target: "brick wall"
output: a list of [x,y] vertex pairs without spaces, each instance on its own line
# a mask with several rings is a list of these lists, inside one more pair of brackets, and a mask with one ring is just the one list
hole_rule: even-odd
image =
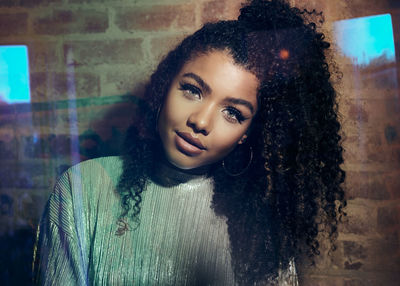
[[[0,4],[0,44],[26,44],[29,50],[31,93],[31,104],[0,105],[0,254],[1,281],[13,284],[29,283],[29,275],[22,276],[20,272],[29,273],[31,251],[34,230],[56,177],[69,166],[84,159],[107,155],[118,154],[120,142],[138,103],[145,82],[162,56],[181,39],[201,26],[204,22],[236,17],[241,0],[113,0],[2,0]],[[345,134],[345,168],[348,175],[346,186],[348,197],[347,219],[340,229],[336,251],[330,256],[324,248],[315,268],[299,264],[303,285],[397,285],[400,267],[399,232],[400,202],[400,172],[399,105],[397,63],[360,69],[339,54],[335,54],[335,59],[343,73],[343,78],[339,85],[341,118]],[[333,21],[342,19],[386,13],[392,13],[397,51],[400,43],[400,5],[392,1],[369,1],[353,0],[321,1],[291,0],[291,4],[325,11],[325,29],[329,38],[333,38],[331,33]]]

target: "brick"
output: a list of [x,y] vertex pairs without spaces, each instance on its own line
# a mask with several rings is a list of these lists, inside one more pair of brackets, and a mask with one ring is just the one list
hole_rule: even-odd
[[376,238],[369,237],[366,242],[361,242],[366,251],[367,258],[358,260],[363,263],[363,270],[365,271],[378,273],[381,272],[385,272],[389,275],[396,273],[398,274],[398,270],[400,266],[399,247],[398,235],[397,235],[396,231],[389,232],[386,230],[381,230],[380,237],[374,237]]
[[400,225],[400,207],[398,206],[385,206],[387,207],[382,207],[378,208],[377,218],[378,220],[378,227],[382,230],[394,228],[394,229],[398,229]]
[[[309,0],[305,1],[295,1],[297,2],[293,5],[300,7],[298,8],[305,8],[311,11],[314,9],[318,11],[320,11],[327,12],[330,7],[329,6],[334,3],[332,3],[325,1],[312,0]],[[294,1],[290,2],[288,3],[294,3],[292,2]]]
[[28,44],[28,49],[30,68],[30,72],[41,71],[45,71],[54,70],[61,61],[57,58],[57,43],[53,41],[44,41],[42,42],[33,42]]
[[88,10],[80,10],[76,11],[66,10],[56,10],[41,16],[33,21],[33,25],[35,33],[49,35],[84,33],[100,33],[105,32],[108,27],[108,15],[106,11]]
[[164,36],[153,38],[151,41],[151,52],[155,59],[156,59],[157,63],[161,61],[163,57],[164,57],[180,43],[187,35],[188,34],[182,34],[182,33],[178,35],[168,36]]
[[332,21],[360,17],[380,14],[387,13],[387,10],[385,1],[374,1],[372,5],[365,5],[365,2],[361,0],[345,1],[329,1],[331,2],[314,0],[310,1],[300,1],[294,1],[301,7],[306,6],[309,10],[315,8],[320,11],[323,11],[327,21]]
[[176,4],[188,2],[187,0],[137,0],[133,1],[129,0],[68,0],[68,3],[80,4],[85,3],[102,3],[104,4],[117,3],[117,5],[122,5],[120,4],[127,6],[138,5],[142,6],[146,5],[165,4]]
[[[124,103],[107,106],[89,106],[77,109],[75,113],[72,113],[67,110],[59,110],[57,113],[58,120],[56,129],[59,134],[53,134],[54,138],[48,139],[42,145],[48,148],[47,154],[65,154],[65,156],[79,156],[81,160],[93,158],[102,156],[117,155],[121,154],[121,143],[123,142],[125,131],[131,122],[132,113],[135,109],[130,104]],[[76,134],[67,136],[66,134],[71,133],[71,126],[74,127]],[[65,146],[58,151],[59,145]],[[68,155],[68,151],[74,154]],[[68,150],[69,145],[72,147]]]
[[360,279],[353,278],[347,279],[344,280],[344,286],[375,286],[390,285],[392,284],[387,284],[387,282],[383,283],[383,281],[384,281],[382,277],[378,277],[368,278],[364,277]]
[[356,259],[363,259],[367,258],[366,247],[361,244],[357,242],[351,241],[342,241],[343,245],[344,253],[345,253],[347,257],[351,257],[353,260]]
[[2,128],[7,127],[13,128],[13,124],[14,124],[16,118],[16,114],[14,106],[9,104],[0,104],[0,118],[1,126]]
[[202,14],[201,20],[202,18],[202,23],[213,22],[226,18],[227,10],[227,6],[225,1],[220,1],[216,0],[212,1],[203,3]]
[[365,111],[365,107],[358,103],[353,103],[355,104],[351,104],[347,115],[348,117],[349,118],[357,121],[363,123],[368,122],[368,120],[369,114]]
[[7,194],[0,194],[0,206],[1,204],[0,212],[1,216],[7,216],[11,217],[13,216],[13,212],[14,200],[12,197]]
[[397,128],[396,127],[391,125],[387,125],[384,132],[386,141],[390,144],[391,143],[398,141],[399,137],[398,135]]
[[339,233],[362,235],[372,235],[376,234],[377,230],[377,223],[376,212],[369,206],[351,204],[351,201],[348,201],[348,205],[345,210],[347,215],[343,219],[342,223],[339,224]]
[[50,157],[49,148],[48,144],[45,143],[46,139],[43,138],[43,136],[39,136],[35,134],[36,135],[28,136],[22,136],[21,139],[21,144],[24,151],[23,154],[25,158],[48,158]]
[[[74,133],[74,135],[78,135],[90,125],[90,121],[93,116],[92,111],[82,108],[74,110],[64,109],[60,109],[56,111],[57,122],[55,125],[55,132],[60,135],[65,134]],[[98,108],[93,107],[94,110]]]
[[[53,110],[40,111],[40,112],[36,111],[32,113],[32,122],[33,126],[39,126],[41,131],[47,133],[54,129],[58,121],[57,110],[51,109]],[[52,106],[51,103],[48,104],[49,108],[53,107]]]
[[115,95],[121,95],[131,93],[137,96],[141,97],[144,91],[144,86],[150,76],[149,71],[143,71],[143,68],[137,68],[127,67],[107,72],[106,77],[102,79],[101,85],[101,89],[102,95],[106,96]]
[[186,5],[160,6],[125,8],[121,8],[117,10],[115,23],[122,31],[139,30],[152,31],[169,29],[172,28],[182,29],[195,27],[195,6],[191,3]]
[[[81,157],[87,159],[105,156],[120,155],[125,133],[113,127],[105,129],[103,125],[100,129],[95,130],[89,129],[87,130],[79,136],[80,146],[80,153]],[[111,130],[112,135],[109,134]]]
[[89,125],[90,123],[88,119],[87,121],[87,117],[92,115],[91,113],[87,114],[85,114],[84,119],[80,119],[79,117],[82,113],[82,109],[63,109],[61,110],[57,110],[57,115],[58,119],[57,123],[56,128],[58,134],[63,134],[74,133],[74,135],[77,135],[85,129],[79,127],[82,125],[85,127]]
[[26,33],[27,32],[28,22],[28,13],[2,14],[4,13],[0,14],[0,37],[9,36],[21,35]]
[[22,110],[17,112],[15,123],[15,127],[18,131],[17,132],[17,137],[21,136],[21,134],[25,134],[35,132],[33,124],[32,115],[32,111],[27,109],[32,107],[30,103],[26,104],[26,110]]
[[392,199],[399,199],[400,197],[400,179],[399,181],[400,176],[400,172],[398,170],[386,175],[385,177],[386,187],[390,194]]
[[347,115],[346,120],[353,120],[359,122],[364,129],[366,126],[375,128],[379,126],[380,127],[385,122],[378,122],[384,119],[394,121],[394,123],[398,123],[400,120],[398,111],[400,111],[400,105],[397,99],[393,96],[389,96],[381,98],[376,98],[376,94],[374,98],[367,98],[347,100],[341,104],[348,106],[343,106],[342,109]]
[[24,7],[29,7],[42,6],[46,6],[50,4],[55,4],[62,3],[63,0],[3,0],[1,1],[0,2],[0,7],[19,7],[17,6]]
[[394,62],[387,62],[390,60],[379,58],[365,68],[360,68],[355,71],[353,70],[352,80],[353,80],[356,88],[364,93],[369,94],[369,97],[379,97],[380,93],[385,90],[390,89],[396,89],[398,80],[397,69]]
[[368,282],[362,280],[352,279],[348,279],[344,281],[344,286],[358,286],[371,285],[369,281],[367,285],[366,283]]
[[[40,196],[35,195],[30,191],[23,191],[22,193],[18,194],[17,203],[16,213],[16,217],[20,222],[22,224],[33,226],[33,222],[36,218],[40,218],[41,212],[44,208],[44,205],[42,201]],[[34,230],[34,227],[31,228]]]
[[398,99],[393,97],[389,98],[375,99],[364,99],[360,101],[360,103],[366,112],[369,116],[369,120],[371,121],[371,126],[376,125],[374,126],[379,126],[377,121],[382,119],[399,121],[399,115],[397,111],[399,107]]
[[345,161],[350,162],[369,163],[384,162],[387,160],[387,156],[382,156],[389,154],[390,150],[382,144],[382,140],[378,134],[362,134],[362,136],[348,136],[345,141],[345,151],[344,153]]
[[75,146],[76,149],[79,145],[78,140],[78,135],[52,134],[45,134],[41,135],[21,136],[21,141],[24,151],[24,156],[27,158],[46,158],[67,157],[71,156],[71,152]]
[[133,102],[123,102],[103,107],[99,112],[93,114],[93,119],[89,128],[103,138],[103,140],[109,140],[119,136],[126,131],[126,130],[135,120],[143,120],[143,118],[136,118],[138,113],[140,113],[138,110],[139,107]]
[[73,73],[70,75],[63,73],[45,73],[39,72],[37,73],[31,73],[31,94],[33,103],[34,102],[61,99],[72,99],[84,97],[94,97],[99,95],[99,85],[100,81],[98,75],[86,73]]
[[36,179],[46,173],[46,168],[40,161],[34,162],[23,161],[23,160],[18,161],[12,160],[14,161],[7,161],[7,168],[1,168],[0,173],[0,188],[3,189],[11,188],[20,189],[31,189],[39,187],[43,187],[43,182],[40,178],[39,180]]
[[347,99],[340,102],[340,113],[344,115],[342,120],[342,124],[345,129],[347,135],[358,135],[362,132],[363,135],[369,135],[373,133],[385,135],[385,130],[388,125],[393,126],[399,125],[400,121],[400,105],[399,100],[391,96],[384,96],[380,99],[375,98]]
[[[86,106],[82,106],[78,108],[73,110],[67,109],[59,109],[56,114],[57,118],[57,124],[56,126],[57,134],[71,134],[73,131],[75,135],[81,134],[92,127],[90,125],[106,115],[109,106],[102,106],[90,105],[90,102],[93,102],[93,99],[89,98]],[[75,129],[71,131],[71,127]]]
[[319,273],[321,274],[317,276],[305,276],[300,279],[300,285],[309,286],[343,286],[344,280],[343,278],[339,277],[325,276],[324,278],[323,273]]
[[359,270],[364,268],[364,261],[368,256],[367,250],[364,244],[359,242],[351,241],[344,241],[342,242],[344,254],[344,260],[343,269],[348,270]]
[[387,118],[394,118],[398,123],[400,120],[399,121],[400,108],[400,103],[398,98],[395,96],[392,97],[385,100],[386,108],[386,114]]
[[15,115],[13,114],[6,116],[11,118],[9,118],[9,123],[7,123],[2,119],[6,117],[4,115],[0,117],[1,126],[0,131],[0,139],[2,142],[9,143],[15,139],[15,129],[14,125],[15,119]]
[[366,5],[364,0],[355,0],[351,1],[345,1],[351,17],[348,18],[350,18],[367,16],[381,14],[385,13],[387,10],[386,5],[387,7],[387,2],[385,1],[375,1],[374,0],[373,5]]
[[353,91],[345,96],[347,97],[360,98],[382,98],[384,95],[389,94],[395,95],[397,88],[397,83],[399,80],[399,76],[396,71],[398,69],[394,63],[388,64],[383,64],[378,68],[366,68],[362,69],[347,61],[343,55],[336,55],[337,61],[341,63],[341,71],[346,75],[342,80],[346,89],[350,89]]
[[[91,106],[82,107],[76,110],[76,115],[71,114],[68,110],[58,110],[57,115],[58,122],[57,123],[57,130],[60,134],[69,132],[71,125],[78,127],[79,135],[96,133],[101,139],[101,144],[109,140],[118,140],[121,135],[129,126],[132,122],[134,115],[139,112],[135,112],[137,107],[133,102],[125,102],[101,105],[97,105],[97,103],[92,100],[95,104]],[[96,101],[102,99],[101,97],[96,99]],[[111,149],[106,146],[105,145],[106,149]]]
[[349,199],[359,198],[363,198],[377,200],[386,200],[392,198],[387,188],[386,183],[386,177],[389,173],[367,172],[359,172],[349,171],[346,175],[346,187],[347,195]]
[[[64,46],[64,56],[67,64],[78,66],[90,66],[104,64],[134,64],[143,59],[143,53],[141,47],[142,39],[127,39],[125,40],[103,41],[79,41],[67,42]],[[68,59],[70,54],[71,59]]]
[[49,145],[49,151],[51,156],[64,156],[68,157],[71,155],[72,151],[75,148],[73,147],[78,148],[79,144],[77,135],[58,135],[54,137],[51,137],[48,143]]
[[[400,167],[400,146],[396,145],[388,145],[382,142],[381,136],[384,131],[382,129],[381,134],[368,134],[360,132],[359,136],[350,136],[345,139],[344,149],[345,147],[344,158],[345,162],[349,163],[366,164],[367,167],[380,166],[376,171],[391,171]],[[380,132],[380,130],[376,130],[376,132]]]
[[[41,217],[50,192],[54,185],[49,185],[45,188],[29,189],[10,189],[4,190],[0,196],[5,196],[7,201],[12,201],[13,220],[18,221],[17,228],[22,228],[22,225],[31,229],[33,235],[36,231],[36,228]],[[51,169],[49,167],[44,161],[38,159],[38,163],[43,165],[46,169],[41,169],[41,171],[45,171],[47,176],[52,175]]]
[[0,140],[0,161],[15,159],[15,161],[18,157],[17,145],[17,141],[15,137],[11,135],[13,137],[9,138],[4,138],[4,133],[8,131],[9,132],[12,130],[7,130],[6,128],[2,127],[1,131],[0,129],[1,134],[0,134],[2,138]]
[[395,109],[399,107],[398,99],[394,97],[387,97],[389,98],[375,99],[366,99],[365,102],[364,107],[367,113],[370,115],[369,118],[372,121],[376,121],[380,119],[391,119],[390,117],[396,116],[398,120],[398,114]]

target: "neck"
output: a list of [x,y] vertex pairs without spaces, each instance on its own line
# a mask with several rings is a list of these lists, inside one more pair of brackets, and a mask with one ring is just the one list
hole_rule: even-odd
[[159,157],[161,160],[154,163],[154,173],[151,175],[151,179],[156,183],[163,186],[172,186],[187,182],[191,180],[196,179],[203,177],[207,177],[209,173],[209,166],[203,166],[198,168],[190,169],[181,169],[177,167],[172,164],[166,159],[164,155]]

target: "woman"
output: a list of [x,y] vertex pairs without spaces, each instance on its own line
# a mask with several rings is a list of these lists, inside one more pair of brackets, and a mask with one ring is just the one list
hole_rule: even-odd
[[124,155],[87,161],[71,168],[59,180],[47,206],[39,231],[40,259],[36,271],[38,282],[46,284],[59,280],[64,285],[237,285],[298,285],[293,262],[302,254],[317,255],[319,225],[325,225],[332,243],[336,235],[336,227],[345,203],[340,185],[345,178],[340,166],[342,160],[335,94],[329,80],[330,75],[324,54],[329,45],[313,23],[307,24],[299,10],[277,0],[253,0],[242,8],[238,20],[208,24],[187,38],[164,58],[151,78],[146,90],[145,99],[148,105],[140,125],[128,130]]

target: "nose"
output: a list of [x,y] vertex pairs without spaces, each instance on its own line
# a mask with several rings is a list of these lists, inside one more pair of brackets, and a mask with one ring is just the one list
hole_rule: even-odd
[[195,110],[191,113],[186,124],[190,127],[197,133],[201,133],[205,135],[207,135],[211,132],[213,124],[213,104],[208,104],[202,106]]

